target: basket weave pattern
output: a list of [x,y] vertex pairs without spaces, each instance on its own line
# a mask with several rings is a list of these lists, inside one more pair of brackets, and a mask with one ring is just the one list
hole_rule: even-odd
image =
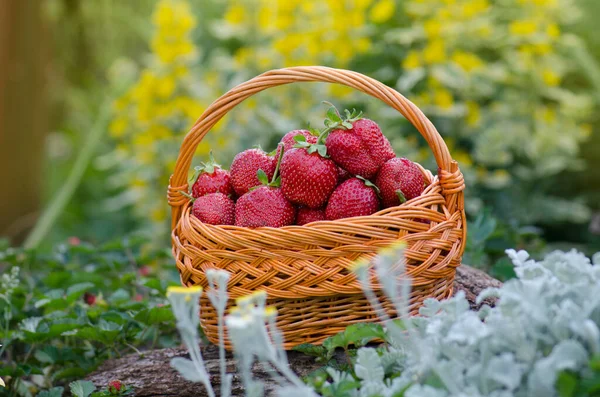
[[[282,69],[267,72],[234,88],[213,103],[198,120],[184,140],[168,190],[168,199],[172,209],[172,237],[173,251],[183,286],[207,286],[205,271],[211,268],[225,269],[231,274],[228,290],[232,300],[261,289],[268,293],[268,303],[278,307],[277,324],[283,334],[286,348],[305,342],[316,343],[344,329],[347,325],[376,318],[375,314],[361,292],[360,285],[349,269],[357,259],[374,257],[378,250],[402,239],[408,244],[406,251],[406,272],[412,283],[410,303],[411,313],[415,314],[425,298],[445,298],[451,295],[455,269],[460,263],[466,239],[466,222],[464,210],[464,180],[444,141],[431,123],[416,106],[394,90],[377,81],[355,72],[314,66]],[[438,164],[438,176],[422,168],[427,187],[422,195],[399,206],[386,209],[369,216],[316,222],[309,225],[251,229],[233,226],[217,226],[205,224],[192,216],[189,200],[178,191],[188,191],[187,176],[196,147],[213,126],[231,109],[248,97],[267,88],[289,83],[318,81],[343,84],[378,98],[401,113],[419,130],[431,148]],[[213,343],[218,341],[216,312],[204,297],[201,301],[201,323],[205,333]],[[393,314],[390,303],[382,299],[385,308]],[[373,276],[374,290],[380,290]]]

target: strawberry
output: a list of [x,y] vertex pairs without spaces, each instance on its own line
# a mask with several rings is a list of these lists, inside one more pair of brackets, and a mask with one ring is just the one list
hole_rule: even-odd
[[326,158],[326,147],[319,143],[311,144],[302,136],[296,136],[297,147],[290,149],[284,153],[281,165],[281,188],[286,198],[293,203],[311,208],[318,208],[323,206],[337,185],[338,168],[331,159]]
[[212,193],[196,198],[193,204],[192,210],[192,214],[202,222],[213,225],[234,225],[235,207],[235,203],[231,198],[222,193],[216,192],[218,193]]
[[211,193],[219,192],[230,196],[234,194],[234,190],[231,182],[231,178],[229,172],[221,168],[215,161],[211,151],[209,163],[202,163],[202,166],[195,167],[195,172],[192,178],[193,183],[192,188],[192,196],[195,198]]
[[296,225],[304,225],[313,222],[319,221],[326,220],[326,218],[324,209],[313,209],[305,207],[300,207],[297,212],[296,221]]
[[352,177],[352,176],[349,172],[344,169],[340,167],[338,167],[338,173],[337,171],[338,177],[338,183],[340,183]]
[[124,384],[119,380],[113,380],[108,383],[108,390],[111,395],[117,395],[121,393],[125,388]]
[[257,177],[257,170],[263,170],[269,180],[273,177],[277,161],[275,157],[267,155],[262,149],[249,149],[237,154],[233,160],[230,171],[232,185],[237,195],[240,196],[248,192],[250,188],[261,185]]
[[326,140],[327,152],[336,163],[351,174],[361,176],[367,179],[374,177],[381,166],[386,161],[396,156],[390,143],[382,133],[378,125],[372,120],[361,118],[362,114],[355,111],[351,113],[347,110],[345,120],[332,105],[327,113],[327,118],[325,122],[326,128],[324,132],[328,133]]
[[375,212],[379,209],[379,201],[376,191],[376,186],[367,180],[356,178],[349,179],[338,186],[332,194],[326,208],[325,212],[327,220],[334,220],[344,218],[369,215]]
[[281,180],[278,176],[278,171],[281,160],[283,156],[283,150],[281,150],[277,164],[270,183],[264,170],[257,171],[257,177],[264,186],[253,188],[238,199],[235,210],[235,225],[238,226],[254,228],[259,227],[281,227],[293,224],[295,217],[295,208],[285,197],[279,186]]
[[280,150],[286,151],[294,147],[297,143],[294,138],[299,135],[304,136],[306,141],[311,144],[317,143],[318,137],[312,134],[312,132],[308,130],[293,130],[284,135],[280,142],[284,145],[282,147],[278,145],[276,156],[278,159]]
[[424,184],[423,175],[418,166],[411,161],[405,158],[394,158],[387,161],[380,169],[376,179],[376,186],[380,189],[382,200],[384,207],[388,207],[397,206],[406,201],[420,196],[424,189]]

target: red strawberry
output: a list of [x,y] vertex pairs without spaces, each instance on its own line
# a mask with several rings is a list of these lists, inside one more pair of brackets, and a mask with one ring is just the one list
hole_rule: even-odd
[[251,188],[261,184],[257,177],[257,171],[261,169],[264,171],[268,179],[271,179],[274,173],[277,161],[275,157],[267,155],[262,149],[249,149],[237,154],[233,160],[230,171],[231,179],[233,187],[238,196],[245,194]]
[[295,208],[284,196],[282,190],[278,187],[280,182],[280,178],[278,178],[278,171],[282,156],[284,151],[280,151],[279,159],[272,179],[269,183],[266,173],[260,169],[257,173],[257,177],[264,186],[252,189],[237,200],[235,212],[235,225],[239,226],[255,228],[256,227],[281,227],[293,224],[295,217]]
[[294,147],[297,143],[294,138],[301,135],[305,137],[306,142],[313,144],[317,143],[318,136],[313,135],[309,130],[293,130],[284,135],[280,142],[284,145],[282,149],[281,146],[278,146],[276,154],[276,158],[278,158],[280,150],[286,151]]
[[202,222],[213,225],[234,225],[235,203],[231,198],[221,193],[210,193],[210,194],[199,197],[193,202],[192,214]]
[[351,178],[338,186],[332,194],[327,205],[325,212],[328,220],[334,220],[344,218],[369,215],[375,212],[379,209],[379,200],[373,184],[368,181],[362,180],[358,178]]
[[195,173],[192,180],[195,181],[192,187],[192,196],[196,198],[211,193],[219,192],[228,195],[234,195],[234,190],[231,181],[230,175],[228,171],[222,169],[220,165],[215,163],[213,156],[211,151],[209,162],[201,164],[201,166],[195,167]]
[[322,209],[313,209],[305,207],[300,207],[297,212],[296,223],[298,225],[304,225],[313,222],[319,221],[326,220],[325,211]]
[[108,390],[111,395],[117,395],[121,393],[124,389],[124,384],[119,380],[113,380],[108,383]]
[[379,127],[374,121],[362,118],[360,113],[346,111],[346,119],[342,118],[333,106],[328,112],[328,118],[325,122],[327,129],[331,131],[326,140],[327,152],[336,163],[351,174],[361,176],[368,179],[374,177],[381,166],[386,161],[396,156],[390,143],[382,133]]
[[424,191],[424,184],[423,175],[418,166],[411,161],[405,158],[394,158],[387,161],[380,169],[376,179],[376,185],[380,190],[383,204],[385,208],[399,205],[404,202],[419,196]]
[[333,161],[322,156],[313,145],[309,145],[308,149],[303,147],[299,148],[292,148],[285,152],[281,165],[281,188],[286,198],[293,203],[313,208],[318,208],[323,206],[337,185],[338,172],[337,167]]
[[84,302],[89,305],[91,306],[95,304],[96,302],[97,296],[89,292],[85,292],[83,298]]
[[340,167],[338,167],[338,183],[340,183],[352,177],[352,176],[349,172],[344,169]]

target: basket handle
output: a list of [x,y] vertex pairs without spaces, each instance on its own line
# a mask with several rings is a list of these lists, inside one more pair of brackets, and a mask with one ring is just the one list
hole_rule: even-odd
[[461,210],[463,205],[462,191],[464,187],[464,182],[456,162],[452,160],[447,146],[434,126],[418,107],[395,90],[374,79],[357,72],[320,66],[299,66],[268,71],[235,87],[216,100],[205,110],[184,139],[176,163],[174,173],[171,177],[168,193],[168,200],[173,212],[173,226],[178,217],[181,206],[189,200],[179,192],[188,188],[187,184],[188,172],[197,146],[214,125],[234,107],[251,96],[268,88],[296,82],[320,82],[337,83],[350,87],[379,99],[399,112],[414,125],[428,143],[436,160],[443,194],[450,206],[458,205]]

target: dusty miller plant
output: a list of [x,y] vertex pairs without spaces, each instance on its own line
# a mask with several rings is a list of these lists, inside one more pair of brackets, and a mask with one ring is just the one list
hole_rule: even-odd
[[[370,303],[378,312],[383,328],[373,326],[355,327],[329,339],[321,346],[303,346],[302,350],[329,361],[333,349],[353,343],[361,345],[377,336],[386,342],[378,347],[361,347],[351,357],[351,367],[345,372],[330,365],[308,380],[312,387],[324,396],[398,396],[411,397],[490,396],[494,397],[545,396],[565,396],[588,395],[576,392],[577,386],[570,381],[565,386],[561,381],[566,373],[572,379],[589,378],[590,362],[600,354],[600,267],[592,265],[592,261],[576,251],[552,253],[539,263],[531,259],[526,251],[507,250],[518,277],[509,281],[500,288],[484,290],[478,298],[479,302],[492,295],[500,298],[494,308],[485,305],[477,312],[469,310],[468,302],[462,292],[445,301],[427,299],[420,311],[421,317],[408,318],[409,279],[404,276],[403,245],[396,245],[381,252],[372,263],[358,262],[354,270]],[[263,396],[263,384],[252,378],[251,365],[256,359],[271,368],[274,379],[281,385],[278,394],[288,397],[316,395],[289,370],[280,334],[275,325],[276,311],[265,306],[266,298],[264,293],[259,292],[238,300],[236,308],[225,318],[247,395]],[[180,299],[188,306],[172,304],[179,323],[198,328],[198,295],[189,300],[183,294]],[[227,275],[216,270],[209,275],[213,297],[211,301],[220,315],[224,314]],[[400,319],[392,319],[385,313],[372,288],[369,268],[371,264],[387,298],[393,302]],[[206,370],[198,368],[198,374],[191,376],[175,365],[188,379],[204,382]],[[595,381],[588,390],[600,390],[600,381]],[[600,254],[595,254],[593,262],[600,265]],[[198,349],[197,338],[189,349]],[[222,379],[230,380],[222,371]]]

